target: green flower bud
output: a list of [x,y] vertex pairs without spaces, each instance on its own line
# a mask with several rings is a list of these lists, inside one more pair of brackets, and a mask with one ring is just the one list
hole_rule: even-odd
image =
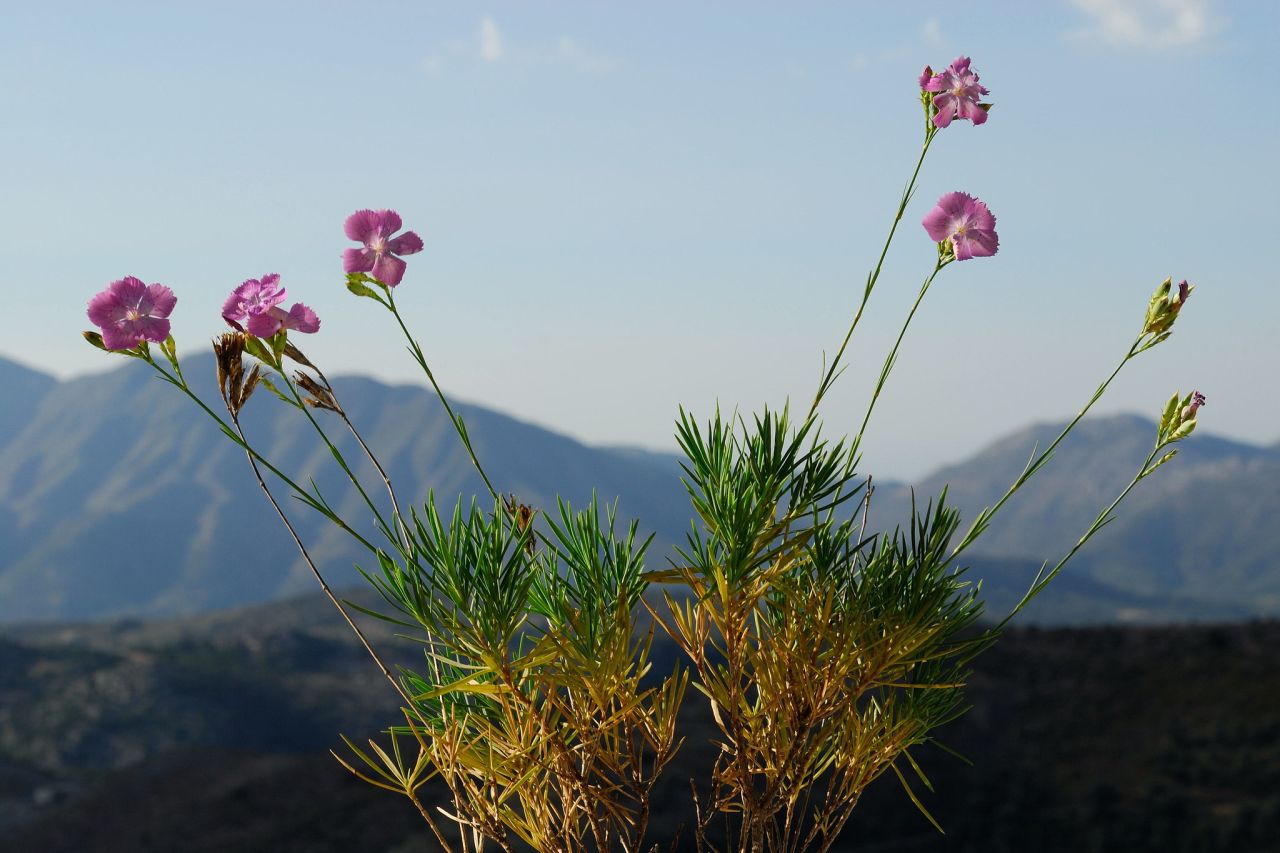
[[1164,335],[1170,331],[1178,314],[1195,287],[1184,280],[1174,289],[1171,277],[1165,279],[1154,292],[1149,303],[1144,326],[1144,332],[1154,335]]

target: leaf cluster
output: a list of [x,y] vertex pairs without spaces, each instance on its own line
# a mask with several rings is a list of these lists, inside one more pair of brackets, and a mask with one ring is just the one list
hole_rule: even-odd
[[959,517],[942,499],[914,512],[906,529],[870,535],[849,504],[857,496],[870,497],[867,480],[856,475],[856,443],[823,441],[812,418],[793,428],[786,409],[747,421],[716,416],[703,425],[682,414],[677,436],[687,457],[685,483],[699,518],[680,553],[682,565],[661,576],[686,584],[691,593],[683,600],[667,592],[668,614],[658,617],[692,662],[696,688],[707,696],[723,738],[698,832],[702,847],[713,848],[708,831],[716,817],[725,817],[729,849],[826,850],[834,842],[866,785],[891,768],[907,784],[900,765],[919,771],[907,750],[928,740],[930,730],[957,715],[967,663],[988,639],[971,631],[981,610],[974,588],[950,564],[948,547]]
[[[420,746],[420,758],[449,784],[457,812],[448,816],[476,836],[510,850],[517,839],[539,850],[640,849],[647,826],[649,797],[660,772],[677,749],[675,719],[688,679],[677,672],[655,683],[646,679],[653,633],[637,634],[635,612],[646,585],[643,560],[648,541],[638,541],[636,524],[619,531],[614,507],[603,512],[595,500],[579,513],[561,501],[556,517],[543,514],[538,525],[499,501],[486,510],[457,503],[450,518],[441,517],[432,499],[410,518],[407,549],[396,557],[380,552],[378,573],[365,573],[394,612],[381,617],[413,630],[424,647],[425,670],[403,672],[403,683],[413,702],[406,726],[391,729],[392,738],[412,734]],[[389,770],[392,778],[415,778],[408,762]]]

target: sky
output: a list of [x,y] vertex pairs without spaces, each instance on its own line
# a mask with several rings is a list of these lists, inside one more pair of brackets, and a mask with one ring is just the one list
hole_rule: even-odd
[[361,373],[396,382],[421,382],[385,312],[342,288],[343,219],[357,208],[394,208],[425,241],[396,296],[449,394],[594,443],[675,450],[671,427],[681,404],[695,413],[811,400],[825,352],[836,349],[920,148],[922,125],[916,80],[922,67],[970,55],[994,106],[985,126],[956,123],[938,135],[840,380],[824,405],[828,432],[855,430],[877,372],[936,253],[918,222],[941,194],[958,189],[981,197],[998,217],[1000,253],[946,268],[915,319],[864,443],[867,468],[913,478],[1031,422],[1070,418],[1129,347],[1154,286],[1168,275],[1197,285],[1171,341],[1130,364],[1096,411],[1156,414],[1174,389],[1206,393],[1201,429],[1252,442],[1280,441],[1280,290],[1275,269],[1280,123],[1267,85],[1280,37],[1280,5],[1260,0],[1082,0],[913,4],[312,2],[0,3],[0,260],[8,278],[0,354],[65,378],[118,366],[80,339],[88,297],[125,274],[168,285],[179,295],[172,326],[182,352],[201,350],[222,327],[220,304],[240,281],[277,271],[294,299],[313,306],[324,325],[304,349],[331,374]]

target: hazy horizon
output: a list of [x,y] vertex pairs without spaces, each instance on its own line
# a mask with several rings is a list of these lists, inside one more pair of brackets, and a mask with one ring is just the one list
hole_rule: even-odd
[[[1029,419],[1019,423],[1008,423],[1003,429],[982,438],[972,446],[961,449],[955,456],[941,459],[918,470],[901,471],[878,465],[872,470],[879,482],[912,482],[938,473],[942,469],[965,462],[989,447],[998,444],[1009,436],[1047,424],[1063,424],[1064,418],[1056,421],[1051,419]],[[451,395],[453,402],[465,406],[477,406],[520,423],[570,438],[588,448],[604,450],[636,450],[680,456],[674,441],[667,447],[652,447],[632,443],[596,442],[581,438],[552,424],[542,423],[519,412],[474,401],[463,396]],[[420,388],[428,397],[435,397],[427,382],[411,377],[401,380],[384,379],[365,372],[339,370],[331,378],[336,380],[355,379],[370,380],[391,386]],[[1272,441],[1254,441],[1232,437],[1207,424],[1196,432],[1199,436],[1223,439],[1262,449],[1280,446],[1280,434]],[[60,382],[91,377],[95,373],[107,373],[117,368],[135,364],[118,357],[104,370],[53,378]],[[1110,417],[1137,417],[1154,422],[1149,412],[1116,410],[1103,414],[1091,414],[1087,421]],[[7,355],[0,355],[0,360],[7,360],[25,368],[52,375],[38,367]],[[214,378],[211,371],[207,376],[188,375],[187,379],[197,385],[205,383],[212,389]],[[208,357],[212,368],[212,355],[204,353],[195,354],[187,353],[183,359]]]

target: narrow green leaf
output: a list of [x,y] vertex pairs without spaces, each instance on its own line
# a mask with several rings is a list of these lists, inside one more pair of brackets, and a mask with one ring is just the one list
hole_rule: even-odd
[[265,376],[261,376],[260,382],[270,391],[283,402],[296,408],[303,408],[293,398],[285,394]]
[[935,828],[941,834],[946,835],[945,831],[923,804],[916,795],[907,781],[905,776],[895,764],[891,764],[890,767],[894,771],[911,801],[921,813]]

